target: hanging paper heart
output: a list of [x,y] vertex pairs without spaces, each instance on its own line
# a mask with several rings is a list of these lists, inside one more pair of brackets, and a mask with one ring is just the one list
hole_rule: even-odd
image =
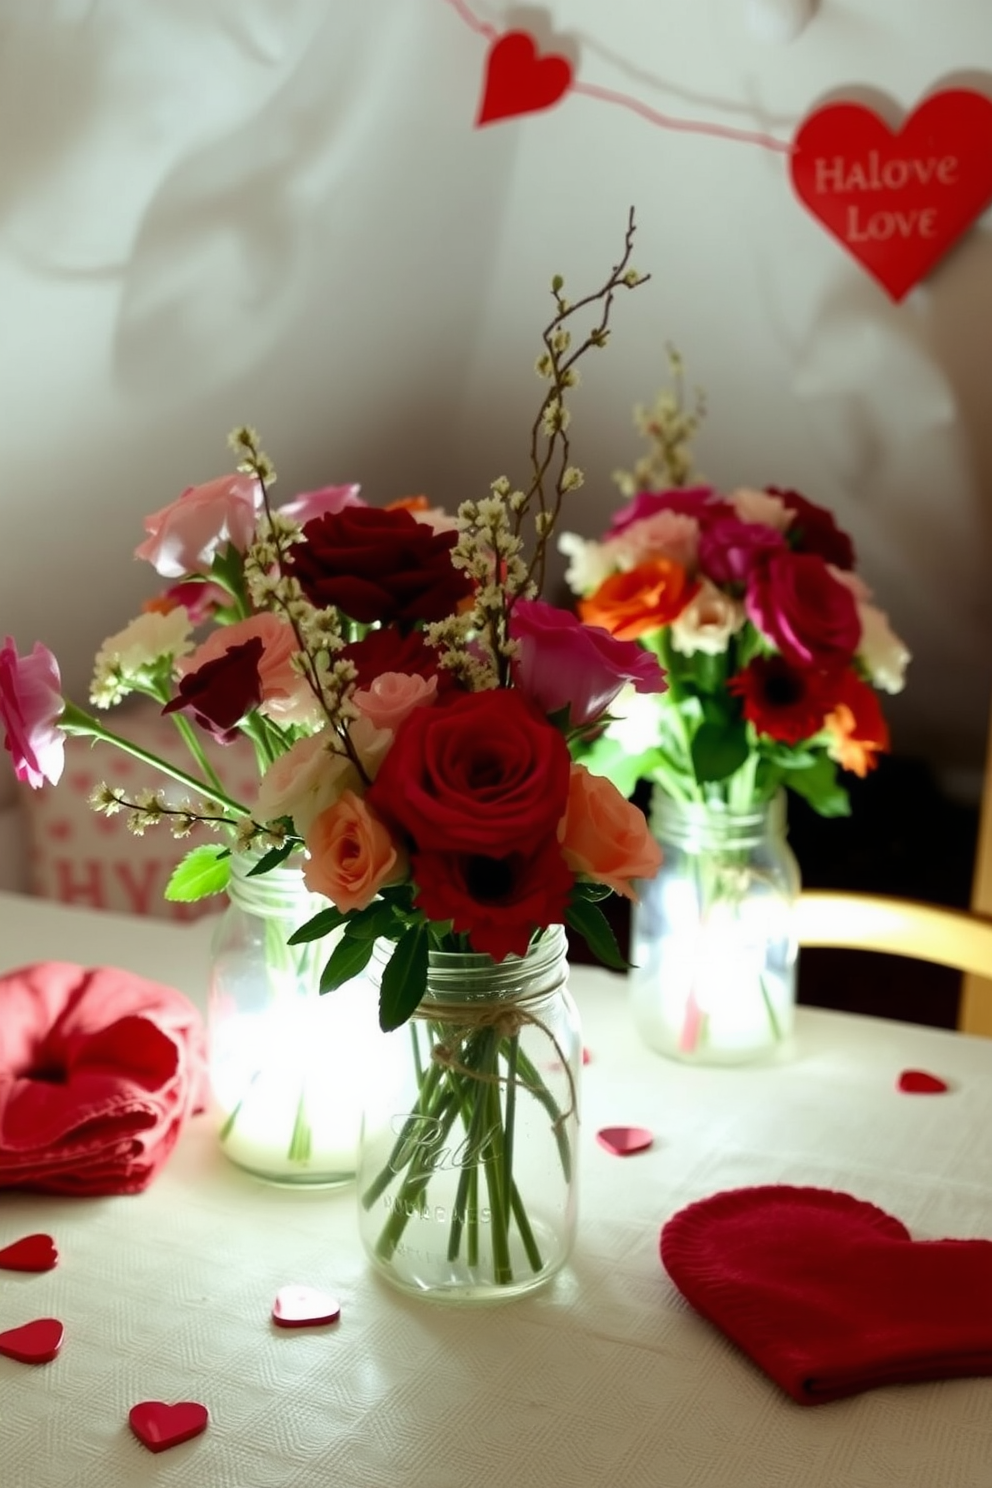
[[843,1193],[813,1188],[772,1185],[722,1192],[688,1206],[670,1220],[661,1232],[661,1259],[675,1284],[696,1310],[715,1324],[800,1404],[815,1404],[890,1383],[992,1374],[992,1315],[986,1301],[992,1294],[992,1244],[987,1240],[945,1239],[914,1242],[903,1223],[876,1206]]
[[536,42],[528,32],[511,31],[495,39],[488,54],[483,92],[475,125],[479,127],[498,120],[549,108],[562,98],[572,83],[572,66],[566,57],[553,54],[539,56]]
[[329,1294],[311,1287],[295,1284],[282,1287],[277,1294],[272,1309],[272,1320],[281,1327],[292,1328],[323,1325],[335,1322],[340,1316],[340,1303]]
[[31,1272],[42,1272],[52,1269],[58,1262],[58,1252],[51,1236],[39,1233],[26,1236],[0,1250],[0,1268],[11,1270]]
[[196,1402],[180,1402],[172,1405],[157,1401],[146,1401],[134,1405],[129,1412],[129,1424],[136,1437],[152,1452],[161,1452],[191,1439],[204,1431],[209,1419],[207,1408]]
[[64,1336],[64,1326],[59,1320],[52,1318],[42,1318],[0,1333],[0,1354],[22,1363],[41,1364],[54,1360],[60,1350]]
[[796,133],[789,160],[794,190],[806,206],[897,302],[922,279],[992,201],[992,100],[969,89],[952,89],[931,96],[912,113],[896,133],[875,113],[858,103],[829,104],[810,115]]

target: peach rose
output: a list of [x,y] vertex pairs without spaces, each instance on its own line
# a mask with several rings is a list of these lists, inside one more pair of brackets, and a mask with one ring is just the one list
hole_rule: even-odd
[[310,857],[304,869],[304,879],[310,891],[323,895],[344,913],[366,908],[383,885],[405,875],[406,863],[385,826],[359,796],[347,788],[335,803],[320,813],[305,838]]
[[213,630],[194,652],[179,663],[179,676],[196,671],[205,663],[217,659],[232,647],[257,637],[263,641],[263,652],[258,666],[262,700],[259,711],[280,724],[315,724],[320,715],[319,707],[306,681],[292,666],[291,658],[299,649],[292,627],[273,613],[264,612]]
[[779,496],[757,489],[742,487],[731,492],[728,499],[740,521],[758,523],[769,526],[780,532],[785,532],[794,519],[795,513],[788,508]]
[[574,873],[586,875],[630,899],[636,899],[630,881],[636,878],[653,878],[662,861],[661,849],[652,835],[642,812],[624,798],[608,779],[593,774],[580,764],[572,763],[567,808],[558,833],[565,862]]
[[[256,819],[266,821],[288,816],[293,820],[296,830],[304,837],[318,816],[337,801],[346,789],[358,794],[364,789],[360,773],[334,736],[325,730],[299,740],[269,766],[261,780],[254,812]],[[350,737],[366,775],[373,780],[394,736],[392,731],[376,729],[367,719],[359,718],[351,724]]]
[[144,518],[144,526],[148,536],[135,550],[135,556],[149,561],[160,575],[169,578],[180,578],[190,573],[209,573],[215,552],[224,544],[231,543],[239,552],[244,552],[253,539],[257,516],[263,501],[261,487],[253,476],[230,474],[198,486],[188,488],[175,502]]
[[621,535],[611,540],[610,545],[616,553],[619,567],[629,569],[649,559],[659,557],[669,559],[691,572],[697,567],[700,529],[698,520],[690,516],[670,510],[663,510],[632,523],[624,529]]
[[395,731],[415,708],[430,705],[435,701],[437,693],[437,676],[428,678],[401,672],[384,672],[375,678],[369,687],[356,690],[352,695],[352,701],[361,714],[376,727]]

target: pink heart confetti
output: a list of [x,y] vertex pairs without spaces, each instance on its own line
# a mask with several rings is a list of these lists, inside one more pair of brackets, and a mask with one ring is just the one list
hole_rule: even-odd
[[340,1316],[340,1303],[328,1293],[304,1285],[295,1284],[282,1287],[277,1294],[272,1309],[272,1319],[279,1327],[292,1328],[323,1325],[336,1322]]
[[58,1260],[58,1252],[52,1237],[46,1234],[38,1233],[23,1237],[0,1250],[0,1268],[17,1271],[34,1272],[43,1272],[54,1268]]
[[596,1133],[596,1139],[604,1149],[614,1155],[622,1157],[632,1155],[650,1148],[654,1140],[652,1132],[646,1128],[637,1126],[614,1126],[601,1129]]
[[899,1090],[906,1093],[936,1094],[941,1093],[946,1093],[950,1087],[944,1080],[926,1071],[921,1070],[907,1069],[900,1073],[897,1084]]
[[133,1433],[148,1450],[157,1453],[190,1440],[205,1430],[209,1420],[207,1409],[198,1402],[181,1402],[170,1404],[158,1401],[145,1401],[134,1405],[129,1412],[129,1424]]
[[54,1360],[60,1350],[64,1336],[64,1326],[59,1320],[52,1318],[41,1318],[15,1328],[0,1333],[0,1354],[22,1363],[41,1364]]
[[582,1051],[582,1065],[584,1066],[590,1063],[592,1056],[590,1051],[587,1046],[583,1046]]

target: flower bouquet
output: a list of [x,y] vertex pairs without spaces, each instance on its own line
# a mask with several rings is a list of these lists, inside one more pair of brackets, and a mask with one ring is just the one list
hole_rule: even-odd
[[[850,806],[839,770],[865,776],[890,741],[876,690],[899,691],[909,654],[855,569],[854,545],[827,510],[788,488],[738,489],[726,495],[694,479],[690,444],[703,410],[685,411],[679,379],[677,394],[664,393],[650,414],[638,409],[639,424],[652,440],[652,454],[632,473],[617,477],[629,498],[598,542],[563,533],[559,544],[569,557],[567,577],[583,620],[656,655],[667,674],[667,691],[618,699],[606,727],[590,730],[577,756],[630,795],[639,779],[655,785],[653,820],[666,849],[666,864],[636,915],[634,940],[639,1021],[648,1040],[670,1054],[732,1058],[783,1041],[791,1018],[795,945],[787,910],[798,889],[797,869],[784,843],[783,788],[792,789],[823,815],[845,814]],[[750,1001],[741,988],[750,981],[756,995]]]
[[[643,281],[629,265],[634,229],[631,215],[622,257],[600,290],[569,304],[558,276],[537,370],[547,385],[530,435],[530,479],[520,490],[503,478],[451,518],[415,498],[383,510],[364,504],[355,486],[323,490],[275,508],[269,495],[276,475],[253,430],[235,430],[236,473],[191,490],[145,521],[147,536],[137,550],[171,585],[149,610],[100,648],[91,697],[102,708],[137,690],[155,698],[190,747],[190,772],[166,766],[63,697],[56,660],[42,645],[21,657],[9,638],[0,654],[0,713],[17,775],[32,785],[59,778],[63,733],[106,739],[172,777],[186,793],[179,801],[161,787],[130,795],[114,784],[100,786],[93,803],[103,813],[124,812],[136,833],[166,822],[178,836],[203,828],[217,835],[192,849],[171,878],[168,894],[189,899],[264,881],[295,861],[320,907],[284,941],[262,947],[274,972],[291,952],[319,954],[319,992],[376,984],[380,1029],[391,1032],[412,1021],[410,1109],[387,1111],[390,1133],[381,1169],[361,1175],[361,1198],[377,1224],[369,1248],[388,1271],[413,1219],[443,1232],[447,1284],[514,1286],[520,1277],[549,1273],[518,1178],[524,1114],[541,1117],[562,1174],[570,1178],[576,1115],[574,1049],[539,999],[560,991],[562,925],[571,926],[609,966],[624,967],[597,900],[655,872],[661,855],[641,815],[609,781],[570,759],[569,740],[598,723],[622,688],[649,694],[665,685],[655,657],[632,643],[598,634],[539,598],[549,543],[565,498],[583,483],[571,461],[566,399],[580,356],[606,344],[614,295]],[[247,734],[259,757],[260,785],[255,801],[234,800],[202,751],[202,730],[223,742]],[[324,1066],[325,1085],[339,1080],[350,1055],[346,1047]],[[290,1146],[308,1149],[306,1113],[296,1111]],[[584,311],[595,322],[574,346],[570,325]],[[436,1187],[454,1172],[457,1193],[434,1203]],[[520,972],[536,956],[538,986]],[[236,1127],[241,1101],[232,1101],[226,1125]]]

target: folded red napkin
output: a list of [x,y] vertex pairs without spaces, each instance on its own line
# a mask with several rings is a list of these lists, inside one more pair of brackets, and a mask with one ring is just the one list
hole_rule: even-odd
[[188,1115],[204,1107],[206,1098],[205,1036],[200,1014],[180,992],[113,967],[86,968],[65,962],[41,962],[0,976],[0,1186],[89,1195],[136,1192],[144,1188],[166,1160]]
[[718,1193],[679,1212],[661,1229],[661,1260],[681,1292],[698,1311],[719,1328],[800,1404],[816,1404],[889,1383],[992,1374],[992,1242],[985,1240],[913,1240],[902,1223],[875,1206],[843,1193],[805,1187],[765,1186]]

